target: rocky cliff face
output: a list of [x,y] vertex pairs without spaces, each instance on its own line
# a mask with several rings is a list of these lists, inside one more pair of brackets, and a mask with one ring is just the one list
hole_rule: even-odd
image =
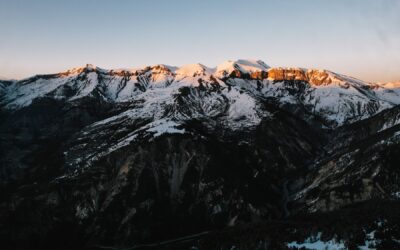
[[[134,70],[105,70],[90,65],[54,75],[40,75],[20,81],[0,82],[0,182],[1,186],[0,213],[0,238],[7,247],[16,249],[47,248],[55,249],[120,247],[213,248],[229,248],[233,245],[252,248],[285,249],[290,242],[321,233],[319,240],[327,243],[333,236],[348,246],[359,247],[369,239],[366,230],[381,230],[374,243],[378,248],[397,244],[400,234],[396,226],[400,219],[396,215],[400,190],[398,162],[400,114],[396,90],[379,86],[327,71],[292,68],[272,68],[260,61],[227,61],[214,69],[198,64],[177,68],[164,65],[151,66]],[[357,211],[364,211],[365,218],[357,219]],[[349,227],[346,219],[355,222]]]
[[341,78],[334,76],[336,75],[325,70],[313,70],[315,69],[308,70],[297,68],[271,68],[268,72],[268,78],[274,81],[301,81],[309,83],[311,85],[319,86],[322,85],[328,85],[334,82],[342,82]]

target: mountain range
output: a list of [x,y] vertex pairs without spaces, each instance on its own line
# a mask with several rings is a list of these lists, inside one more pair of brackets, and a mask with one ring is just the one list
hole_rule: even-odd
[[0,80],[0,240],[11,249],[106,249],[235,249],[287,249],[324,247],[331,249],[400,249],[400,216],[397,212],[400,206],[400,83],[369,83],[327,70],[296,68],[271,67],[259,60],[237,60],[225,62],[212,69],[198,63],[177,67],[157,65],[134,69],[107,70],[90,65],[55,74],[39,75],[21,80]]

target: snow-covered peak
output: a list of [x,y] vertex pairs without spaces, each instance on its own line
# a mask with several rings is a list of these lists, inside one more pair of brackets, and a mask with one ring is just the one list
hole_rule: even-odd
[[[220,96],[232,96],[230,106],[234,111],[229,114],[240,114],[238,118],[247,116],[241,111],[243,107],[248,107],[241,102],[241,98],[247,99],[245,103],[256,104],[259,97],[271,99],[278,102],[282,105],[306,105],[305,109],[313,106],[309,113],[320,114],[326,120],[335,122],[335,127],[347,122],[365,118],[382,110],[400,103],[400,92],[399,83],[386,84],[387,87],[367,83],[360,80],[325,70],[294,68],[271,68],[261,61],[253,60],[228,61],[220,65],[215,69],[211,69],[201,64],[189,64],[178,68],[160,64],[132,70],[106,70],[89,64],[84,67],[77,68],[61,73],[46,75],[40,75],[7,84],[0,84],[0,105],[8,109],[17,109],[30,105],[34,99],[43,97],[69,101],[73,102],[82,98],[100,98],[104,101],[111,102],[122,102],[126,103],[147,100],[155,107],[165,104],[172,105],[176,95],[183,89],[190,92],[197,98],[204,99],[201,86],[213,93],[212,100],[206,100],[211,103],[221,103],[225,99]],[[220,105],[211,105],[209,109],[207,105],[201,103],[205,108],[197,113],[205,114],[214,113],[214,108]],[[353,107],[362,107],[356,111]],[[221,90],[229,92],[222,94]],[[255,110],[249,108],[245,110]]]
[[164,85],[169,83],[173,78],[175,74],[174,73],[175,68],[173,67],[162,64],[158,64],[158,65],[149,66],[143,69],[138,71],[138,75],[150,77],[150,82],[147,83],[150,83],[160,86],[164,86]]
[[175,71],[175,76],[174,80],[176,84],[174,85],[179,86],[199,86],[201,85],[208,86],[208,84],[214,82],[213,74],[213,70],[201,64],[190,64],[182,66]]
[[378,86],[389,89],[396,89],[400,88],[400,81],[397,81],[393,82],[384,82],[386,83],[378,82],[377,84]]
[[248,60],[241,59],[234,61],[228,60],[217,66],[215,75],[217,76],[215,77],[221,78],[229,76],[233,73],[237,76],[245,74],[249,75],[254,73],[265,72],[268,70],[269,66],[262,61],[260,60]]
[[262,71],[267,70],[269,67],[266,63],[261,60],[248,60],[240,59],[236,61],[236,64],[240,66],[243,69],[250,73]]
[[95,65],[91,64],[86,64],[85,69],[90,70],[95,70],[97,67]]
[[146,69],[150,69],[153,73],[163,73],[170,74],[174,72],[177,68],[176,67],[163,64],[156,64],[151,66],[145,67],[145,71]]
[[92,64],[85,64],[87,65],[80,67],[76,67],[60,73],[56,75],[61,76],[72,76],[81,74],[83,72],[92,72],[98,70],[103,70],[99,68]]
[[179,68],[175,71],[176,75],[181,76],[186,76],[191,77],[202,76],[207,75],[212,73],[212,70],[201,64],[188,64]]

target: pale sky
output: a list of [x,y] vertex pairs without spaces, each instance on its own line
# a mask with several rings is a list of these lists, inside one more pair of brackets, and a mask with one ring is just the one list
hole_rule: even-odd
[[54,73],[91,63],[106,69],[119,68],[133,68],[160,63],[178,66],[191,63],[200,63],[213,67],[229,59],[261,59],[271,66],[295,66],[309,68],[323,68],[369,81],[400,81],[400,1],[396,0],[234,0],[45,0],[0,0],[0,77],[21,79],[35,74]]

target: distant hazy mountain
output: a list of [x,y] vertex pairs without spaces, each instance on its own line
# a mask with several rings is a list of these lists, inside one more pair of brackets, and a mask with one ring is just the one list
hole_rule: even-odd
[[7,77],[0,76],[0,80],[7,81],[13,81],[15,80]]

